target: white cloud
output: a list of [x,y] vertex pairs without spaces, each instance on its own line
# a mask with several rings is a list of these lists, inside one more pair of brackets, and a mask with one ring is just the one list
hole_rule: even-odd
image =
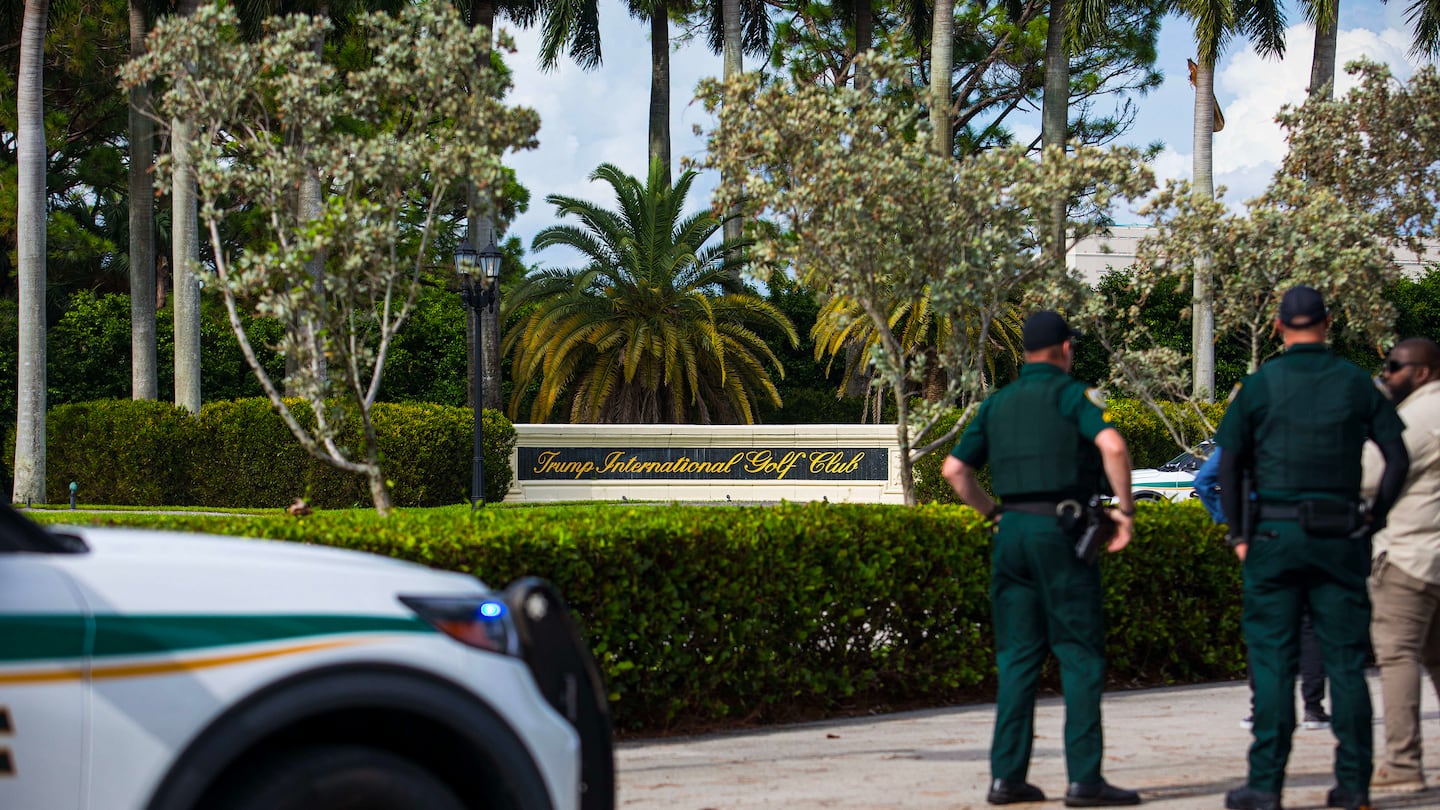
[[[1226,129],[1215,135],[1213,151],[1215,185],[1227,188],[1225,200],[1236,209],[1265,190],[1287,149],[1283,132],[1274,119],[1284,105],[1297,105],[1305,99],[1313,50],[1313,28],[1307,24],[1292,25],[1286,32],[1287,51],[1284,59],[1261,57],[1250,44],[1222,59],[1216,74],[1216,95],[1223,107]],[[1337,90],[1342,95],[1354,86],[1354,78],[1343,71],[1344,64],[1361,57],[1388,64],[1400,80],[1410,77],[1417,63],[1408,57],[1409,33],[1393,24],[1403,21],[1403,14],[1389,4],[1379,19],[1367,8],[1354,15],[1377,27],[1342,28],[1337,37]],[[1167,150],[1153,166],[1161,183],[1167,178],[1190,178],[1193,151],[1180,152],[1175,146],[1192,147],[1190,119],[1186,118]]]
[[[601,4],[601,24],[605,62],[598,70],[586,73],[567,61],[547,75],[536,68],[537,31],[514,31],[518,52],[508,58],[516,84],[509,100],[536,108],[542,119],[538,149],[508,158],[532,196],[531,207],[510,229],[528,245],[535,232],[557,221],[544,196],[556,193],[612,204],[607,185],[588,182],[588,174],[605,161],[642,178],[647,170],[650,73],[648,23],[628,16],[620,4]],[[1301,102],[1308,83],[1313,34],[1294,4],[1287,9],[1295,24],[1287,33],[1288,51],[1285,60],[1263,59],[1248,45],[1223,57],[1216,76],[1216,91],[1228,123],[1214,141],[1215,183],[1227,187],[1226,200],[1237,208],[1264,190],[1286,149],[1282,132],[1273,119],[1283,104]],[[1194,48],[1184,20],[1168,17],[1159,43],[1166,85],[1137,100],[1138,115],[1131,143],[1162,141],[1167,145],[1153,164],[1158,180],[1191,177],[1193,94],[1187,85],[1183,56]],[[1342,5],[1337,64],[1341,66],[1361,55],[1389,64],[1402,80],[1413,72],[1404,3],[1349,0]],[[691,99],[699,78],[720,73],[721,60],[699,41],[689,41],[671,50],[671,152],[677,172],[682,158],[704,155],[704,139],[693,134],[694,125],[710,126],[702,106]],[[705,207],[719,179],[711,173],[699,177],[690,194],[691,211]],[[562,267],[576,260],[572,254],[552,248],[531,258]],[[1038,135],[1038,118],[1017,123],[1016,132],[1023,139]],[[1133,208],[1116,213],[1119,221],[1140,221]],[[1342,71],[1338,90],[1345,93],[1352,81]]]
[[[619,4],[602,4],[600,19],[604,64],[590,73],[565,60],[551,73],[540,72],[536,62],[540,39],[537,29],[512,31],[518,51],[506,59],[513,72],[514,87],[507,101],[536,109],[541,118],[538,149],[509,156],[507,162],[531,193],[530,210],[518,217],[508,233],[522,238],[527,248],[536,232],[557,222],[553,207],[544,201],[548,194],[563,194],[610,206],[614,201],[608,184],[588,181],[589,174],[602,163],[613,163],[628,174],[644,178],[648,171],[648,125],[651,66],[648,22],[630,17]],[[721,61],[699,42],[690,42],[671,53],[671,145],[673,170],[678,175],[682,156],[701,157],[705,144],[691,132],[695,124],[709,125],[702,106],[691,103],[695,86],[702,76],[719,74]],[[716,180],[703,176],[693,185],[689,200],[692,211],[705,207]],[[529,257],[549,265],[568,265],[578,260],[572,252],[553,247]]]

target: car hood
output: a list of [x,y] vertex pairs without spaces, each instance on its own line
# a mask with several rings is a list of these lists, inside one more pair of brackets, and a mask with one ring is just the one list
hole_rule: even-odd
[[484,593],[486,588],[473,576],[431,569],[373,554],[297,543],[146,530],[59,526],[51,530],[80,537],[90,549],[87,553],[51,556],[52,562],[70,574],[93,610],[174,612],[204,610],[220,612],[245,611],[344,612],[407,613],[396,597],[403,595],[455,595]]
[[1131,470],[1132,486],[1153,486],[1165,484],[1193,484],[1194,473],[1190,472],[1174,470],[1162,470],[1150,468]]

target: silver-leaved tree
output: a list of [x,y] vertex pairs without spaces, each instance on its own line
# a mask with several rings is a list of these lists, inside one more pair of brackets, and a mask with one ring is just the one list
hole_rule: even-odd
[[[122,75],[128,87],[155,81],[160,87],[153,116],[162,127],[173,119],[192,123],[191,150],[203,226],[214,264],[199,271],[208,284],[219,290],[245,357],[288,427],[309,453],[331,465],[366,476],[375,509],[385,514],[391,506],[371,417],[390,345],[414,306],[423,270],[434,263],[432,235],[443,219],[449,191],[469,181],[491,197],[503,183],[501,157],[507,150],[534,147],[539,116],[532,111],[503,104],[509,78],[489,54],[488,31],[469,28],[449,3],[431,2],[408,7],[395,17],[377,13],[361,18],[369,55],[367,64],[343,74],[319,58],[314,49],[330,22],[307,16],[279,18],[258,42],[241,39],[233,11],[207,6],[188,17],[166,17],[156,26],[146,55],[130,63]],[[301,398],[287,401],[256,358],[239,315],[243,309],[298,325],[279,348],[295,362],[284,384]],[[318,178],[324,200],[318,215],[303,212],[297,190],[307,177]],[[363,447],[343,448],[336,439],[345,419],[360,419]],[[313,274],[306,265],[323,256],[323,272]]]
[[[1162,345],[1146,333],[1142,311],[1151,295],[1176,283],[1186,288],[1200,254],[1208,257],[1216,280],[1213,288],[1216,332],[1242,340],[1248,349],[1247,371],[1252,373],[1279,345],[1273,326],[1281,296],[1287,288],[1303,283],[1320,290],[1352,338],[1379,348],[1391,333],[1395,310],[1384,296],[1400,273],[1381,235],[1383,230],[1376,215],[1346,203],[1324,186],[1280,173],[1262,196],[1248,202],[1245,213],[1229,212],[1220,198],[1196,198],[1184,182],[1171,182],[1146,206],[1156,233],[1141,240],[1131,281],[1133,294],[1128,311],[1091,310],[1088,324],[1111,357],[1112,385],[1143,400],[1160,417],[1179,445],[1189,446],[1208,436],[1215,428],[1207,410],[1196,405],[1202,396],[1190,389],[1183,352]],[[1194,419],[1183,420],[1160,406],[1164,401],[1186,404]],[[1196,424],[1204,435],[1193,434]]]
[[[1075,280],[1037,244],[1037,232],[1054,200],[1088,196],[1098,216],[1118,197],[1137,198],[1153,188],[1153,178],[1135,150],[1077,148],[1061,159],[1036,159],[1021,148],[996,149],[958,160],[937,153],[915,109],[892,102],[883,89],[909,80],[902,68],[882,58],[867,61],[880,93],[784,81],[764,86],[754,73],[723,83],[703,83],[700,92],[720,122],[710,136],[708,163],[726,177],[717,205],[743,204],[769,226],[754,229],[758,263],[791,269],[825,296],[849,298],[869,317],[878,338],[870,360],[896,403],[901,462],[900,479],[907,503],[915,503],[912,463],[953,438],[953,432],[912,448],[954,403],[975,408],[989,387],[987,355],[996,318],[1025,296],[1050,307],[1076,296]],[[907,348],[891,327],[896,304],[927,298],[934,317],[953,321],[943,346]],[[912,401],[911,393],[934,361],[942,365],[948,390],[934,402]],[[1072,239],[1090,232],[1095,223],[1073,222]]]

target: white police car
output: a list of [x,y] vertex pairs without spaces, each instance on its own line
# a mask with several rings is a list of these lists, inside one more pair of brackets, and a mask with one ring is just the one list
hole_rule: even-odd
[[7,810],[486,810],[608,810],[615,803],[609,709],[598,672],[557,592],[540,580],[523,580],[497,594],[473,578],[371,555],[295,544],[133,530],[40,527],[7,507],[0,507],[0,808]]
[[1213,448],[1213,442],[1208,440],[1201,443],[1195,452],[1184,452],[1156,468],[1147,468],[1132,470],[1131,475],[1132,497],[1138,501],[1152,501],[1167,500],[1180,502],[1196,496],[1194,490],[1195,475]]

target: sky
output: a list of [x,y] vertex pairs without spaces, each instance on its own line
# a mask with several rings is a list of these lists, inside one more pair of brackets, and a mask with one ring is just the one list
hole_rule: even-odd
[[[529,248],[534,234],[557,221],[546,195],[561,194],[613,205],[609,185],[587,179],[596,166],[608,162],[642,179],[646,175],[650,69],[648,23],[628,16],[622,3],[601,3],[602,68],[587,73],[567,61],[548,74],[537,69],[538,33],[499,23],[514,36],[518,51],[507,59],[515,75],[509,102],[537,109],[541,118],[538,149],[509,155],[508,162],[531,193],[530,207],[509,229]],[[1225,198],[1235,209],[1264,190],[1285,152],[1284,136],[1273,118],[1283,105],[1301,103],[1308,83],[1314,31],[1294,2],[1287,4],[1287,47],[1284,59],[1263,58],[1244,42],[1231,43],[1217,65],[1215,87],[1227,127],[1215,136],[1213,151],[1215,185],[1226,187]],[[1153,165],[1159,185],[1169,178],[1189,179],[1193,152],[1193,90],[1189,87],[1186,59],[1194,53],[1191,29],[1185,20],[1171,16],[1163,22],[1156,65],[1165,77],[1162,86],[1135,100],[1139,111],[1133,127],[1119,142],[1141,146],[1160,141],[1166,146]],[[1406,0],[1346,0],[1340,4],[1337,91],[1342,94],[1353,84],[1342,65],[1361,56],[1390,65],[1397,78],[1406,79],[1423,60],[1409,57],[1410,36],[1405,18]],[[698,40],[672,47],[671,125],[672,156],[677,173],[682,157],[701,158],[705,140],[692,132],[697,124],[707,129],[711,120],[692,94],[699,79],[722,73],[721,59]],[[719,176],[706,172],[691,189],[691,211],[705,207]],[[529,254],[532,262],[561,267],[579,263],[574,253],[562,248]],[[1020,141],[1038,136],[1039,113],[1014,128]],[[1116,222],[1126,224],[1142,222],[1132,207],[1115,211]],[[681,32],[672,24],[672,46]]]

